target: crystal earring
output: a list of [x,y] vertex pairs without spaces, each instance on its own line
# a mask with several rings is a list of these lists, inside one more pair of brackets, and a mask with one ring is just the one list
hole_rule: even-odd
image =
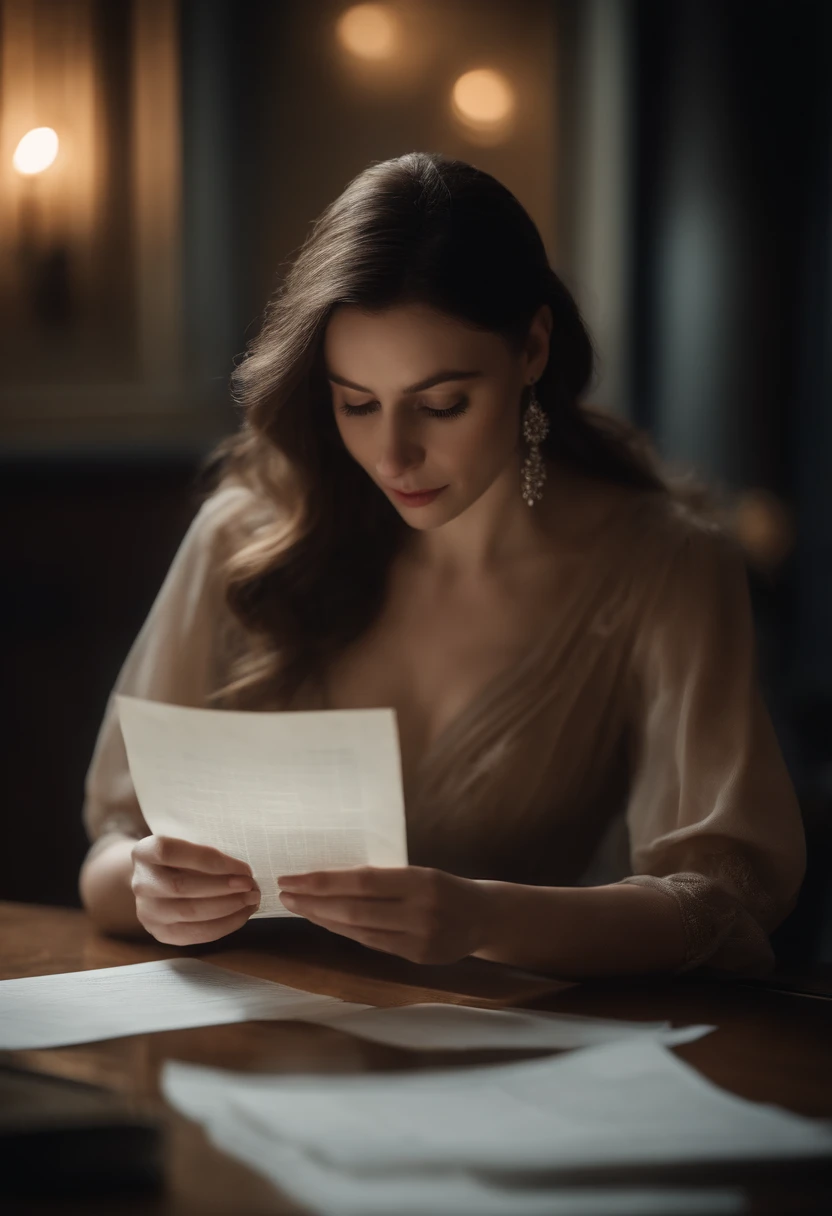
[[534,386],[532,381],[530,400],[524,415],[522,429],[524,438],[529,445],[529,452],[523,463],[521,473],[521,490],[524,501],[530,506],[542,498],[544,483],[546,479],[546,469],[539,450],[539,445],[547,436],[549,429],[549,421],[536,398]]

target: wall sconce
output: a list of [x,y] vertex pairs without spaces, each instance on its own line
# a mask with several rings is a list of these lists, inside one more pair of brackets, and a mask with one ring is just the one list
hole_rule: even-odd
[[[52,331],[67,324],[75,311],[73,300],[82,298],[90,280],[102,203],[102,127],[106,119],[96,65],[96,9],[92,0],[63,0],[59,5],[41,0],[0,0],[0,248],[8,267],[1,284],[5,307],[34,313],[33,343],[42,326]],[[68,289],[71,260],[73,290]]]
[[20,198],[20,245],[25,258],[30,259],[35,256],[39,242],[39,197],[37,185],[32,179],[44,172],[55,162],[58,153],[59,143],[57,133],[50,127],[39,127],[28,131],[17,144],[12,159],[13,169],[25,180]]
[[214,413],[193,408],[186,366],[182,233],[182,140],[179,20],[179,0],[148,0],[112,5],[93,0],[0,0],[0,342],[10,368],[0,387],[0,444],[50,445],[71,436],[84,443],[90,435],[154,435],[215,429]]
[[23,179],[20,201],[20,240],[19,249],[25,283],[30,295],[34,315],[41,324],[50,328],[68,323],[72,314],[72,293],[70,285],[70,257],[66,243],[59,240],[46,245],[41,228],[41,204],[38,178],[56,162],[60,146],[57,133],[51,127],[37,127],[28,131],[19,141],[12,158],[13,168]]

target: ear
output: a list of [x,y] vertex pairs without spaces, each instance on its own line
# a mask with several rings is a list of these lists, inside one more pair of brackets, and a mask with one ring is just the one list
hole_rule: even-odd
[[548,362],[550,347],[550,341],[553,324],[553,316],[551,306],[543,303],[530,323],[526,344],[527,378],[537,381],[542,374]]

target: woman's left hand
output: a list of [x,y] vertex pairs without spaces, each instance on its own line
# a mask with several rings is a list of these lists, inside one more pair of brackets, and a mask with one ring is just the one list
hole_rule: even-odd
[[451,963],[469,955],[486,944],[490,903],[487,885],[436,869],[414,866],[395,868],[361,866],[277,878],[281,900],[288,909],[329,930],[351,938],[367,946],[421,963]]

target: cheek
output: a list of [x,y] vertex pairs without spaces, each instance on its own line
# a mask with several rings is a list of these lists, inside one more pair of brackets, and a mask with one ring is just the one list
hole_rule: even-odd
[[342,441],[347,451],[360,465],[365,466],[371,463],[369,450],[372,444],[368,443],[371,428],[351,425],[349,419],[345,423],[338,417],[336,423]]
[[469,419],[469,424],[448,442],[453,445],[456,463],[468,469],[474,477],[487,476],[502,465],[513,448],[515,433],[514,422],[505,409],[483,410]]

